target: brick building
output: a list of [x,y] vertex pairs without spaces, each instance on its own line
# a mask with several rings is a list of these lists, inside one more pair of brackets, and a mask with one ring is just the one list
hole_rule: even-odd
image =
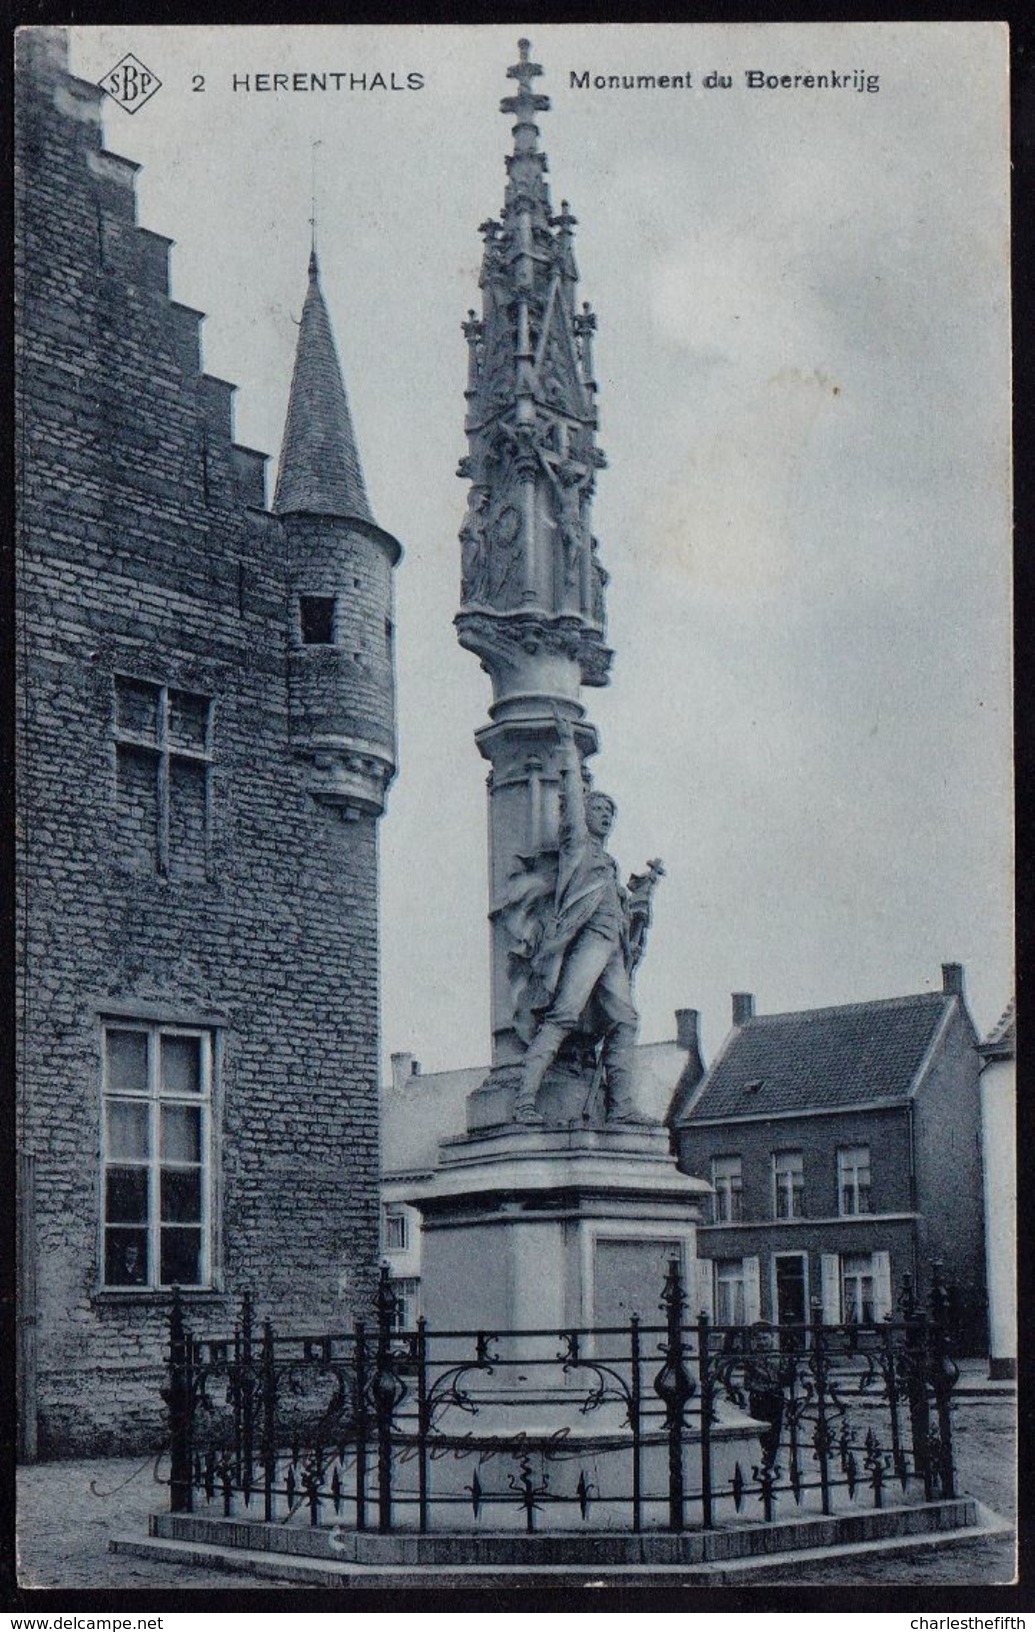
[[983,1062],[965,1000],[961,965],[945,964],[943,991],[785,1014],[756,1015],[751,994],[734,994],[732,1030],[698,1085],[677,1092],[669,1117],[683,1170],[713,1184],[713,1219],[698,1230],[698,1255],[712,1264],[712,1275],[700,1277],[701,1293],[718,1322],[799,1321],[817,1300],[825,1321],[880,1319],[893,1309],[905,1273],[927,1277],[932,1261],[940,1259],[959,1292],[959,1311],[969,1352],[984,1352],[986,1344],[980,1078]]
[[400,550],[371,515],[315,257],[311,260],[274,507],[265,502],[265,456],[233,442],[231,385],[202,371],[199,314],[170,298],[168,240],[136,223],[133,162],[103,150],[99,88],[70,77],[59,31],[22,31],[17,114],[17,248],[19,452],[19,1098],[22,1454],[154,1448],[162,1442],[160,1376],[172,1283],[184,1286],[189,1321],[227,1330],[244,1288],[276,1322],[343,1323],[368,1308],[378,1257],[378,1066],[377,825],[394,767],[392,571]]

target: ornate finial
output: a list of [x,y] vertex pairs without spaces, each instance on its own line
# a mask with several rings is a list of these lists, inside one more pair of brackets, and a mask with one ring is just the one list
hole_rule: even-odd
[[518,40],[519,62],[507,68],[507,77],[518,79],[523,88],[529,88],[533,78],[541,75],[543,71],[541,66],[530,61],[530,42],[526,37]]
[[530,60],[530,41],[521,38],[518,43],[520,61],[507,69],[507,77],[518,80],[519,90],[517,96],[502,98],[500,106],[502,112],[515,114],[519,123],[532,123],[531,117],[536,111],[549,111],[550,103],[548,96],[533,94],[532,81],[543,73],[542,66]]
[[310,278],[314,278],[318,275],[317,252],[317,176],[316,149],[324,144],[318,139],[311,143],[311,214],[309,220],[311,231],[311,250],[309,264],[309,272]]

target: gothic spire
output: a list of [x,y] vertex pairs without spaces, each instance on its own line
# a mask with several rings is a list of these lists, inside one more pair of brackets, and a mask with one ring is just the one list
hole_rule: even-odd
[[315,241],[310,252],[307,290],[301,319],[273,508],[276,513],[314,513],[356,519],[373,524],[332,328],[320,286]]
[[[591,353],[595,320],[587,305],[576,313],[577,270],[573,245],[576,220],[566,201],[553,215],[536,117],[550,108],[549,99],[532,88],[543,70],[531,59],[529,41],[520,40],[518,61],[506,71],[517,90],[500,101],[501,112],[513,116],[513,147],[506,159],[507,178],[501,214],[482,224],[481,316],[471,312],[463,327],[468,346],[467,450],[459,472],[473,484],[462,529],[461,642],[475,649],[497,638],[531,640],[513,616],[559,620],[584,684],[606,684],[610,653],[603,643],[607,575],[599,561],[590,516],[596,473],[606,462],[596,443],[597,418]],[[504,615],[508,631],[494,621]]]
[[544,72],[540,65],[530,61],[530,41],[523,39],[518,42],[519,61],[507,69],[507,77],[518,81],[518,94],[502,98],[500,105],[501,111],[515,116],[513,129],[514,147],[506,161],[508,177],[503,214],[505,223],[530,207],[534,216],[534,226],[541,229],[549,224],[549,194],[544,175],[548,168],[546,156],[538,150],[539,131],[534,117],[537,112],[549,111],[550,101],[547,96],[532,92],[533,80]]

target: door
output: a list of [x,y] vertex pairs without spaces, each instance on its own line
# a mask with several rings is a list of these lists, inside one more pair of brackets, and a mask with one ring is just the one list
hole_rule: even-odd
[[807,1279],[806,1271],[807,1259],[803,1253],[775,1255],[774,1265],[776,1321],[781,1325],[804,1324],[808,1318]]

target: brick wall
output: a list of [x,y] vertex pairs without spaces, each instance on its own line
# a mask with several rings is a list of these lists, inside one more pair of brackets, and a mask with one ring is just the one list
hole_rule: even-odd
[[301,645],[293,630],[291,692],[292,730],[299,741],[318,734],[351,736],[393,750],[394,626],[392,566],[390,551],[357,525],[347,525],[327,516],[290,515],[284,518],[289,583],[293,594],[335,597],[335,646]]
[[721,1127],[690,1125],[678,1130],[681,1170],[710,1181],[713,1156],[740,1155],[743,1169],[743,1219],[771,1219],[773,1210],[772,1157],[776,1151],[801,1150],[803,1154],[805,1205],[811,1218],[836,1217],[839,1211],[837,1151],[842,1148],[869,1145],[871,1152],[871,1211],[878,1213],[911,1210],[909,1131],[905,1107],[881,1111],[736,1122]]
[[[120,1007],[160,1018],[218,1020],[222,1063],[216,1104],[215,1291],[188,1295],[189,1319],[200,1332],[226,1330],[245,1286],[277,1323],[340,1324],[369,1309],[378,1254],[376,823],[344,819],[307,793],[307,767],[289,745],[287,669],[295,619],[281,525],[258,509],[256,457],[232,447],[231,387],[199,373],[198,315],[169,299],[166,240],[135,225],[134,166],[101,153],[100,92],[64,77],[54,31],[22,34],[17,180],[20,461],[19,616],[19,921],[24,931],[19,989],[19,1144],[37,1157],[39,1442],[42,1454],[158,1448],[163,1432],[158,1388],[169,1297],[152,1292],[100,1290],[102,1016]],[[209,856],[197,846],[199,771],[173,762],[169,844],[187,859],[164,876],[155,869],[153,790],[120,800],[115,737],[115,675],[213,699]],[[385,654],[384,556],[374,542],[355,556],[377,661],[364,676],[363,715],[391,720],[391,657]]]
[[[780,1254],[806,1254],[809,1299],[821,1297],[820,1261],[823,1254],[852,1255],[886,1251],[890,1256],[893,1291],[897,1294],[904,1274],[914,1272],[914,1224],[909,1177],[910,1159],[908,1115],[904,1107],[878,1112],[858,1112],[833,1116],[732,1122],[724,1127],[689,1126],[679,1129],[679,1165],[684,1171],[710,1181],[712,1157],[740,1155],[743,1175],[743,1221],[735,1225],[702,1225],[698,1232],[698,1255],[710,1259],[759,1258],[762,1319],[775,1319],[773,1259]],[[837,1150],[854,1146],[869,1146],[871,1159],[870,1213],[846,1220],[839,1217]],[[800,1150],[803,1156],[805,1217],[793,1221],[773,1219],[773,1152]]]

